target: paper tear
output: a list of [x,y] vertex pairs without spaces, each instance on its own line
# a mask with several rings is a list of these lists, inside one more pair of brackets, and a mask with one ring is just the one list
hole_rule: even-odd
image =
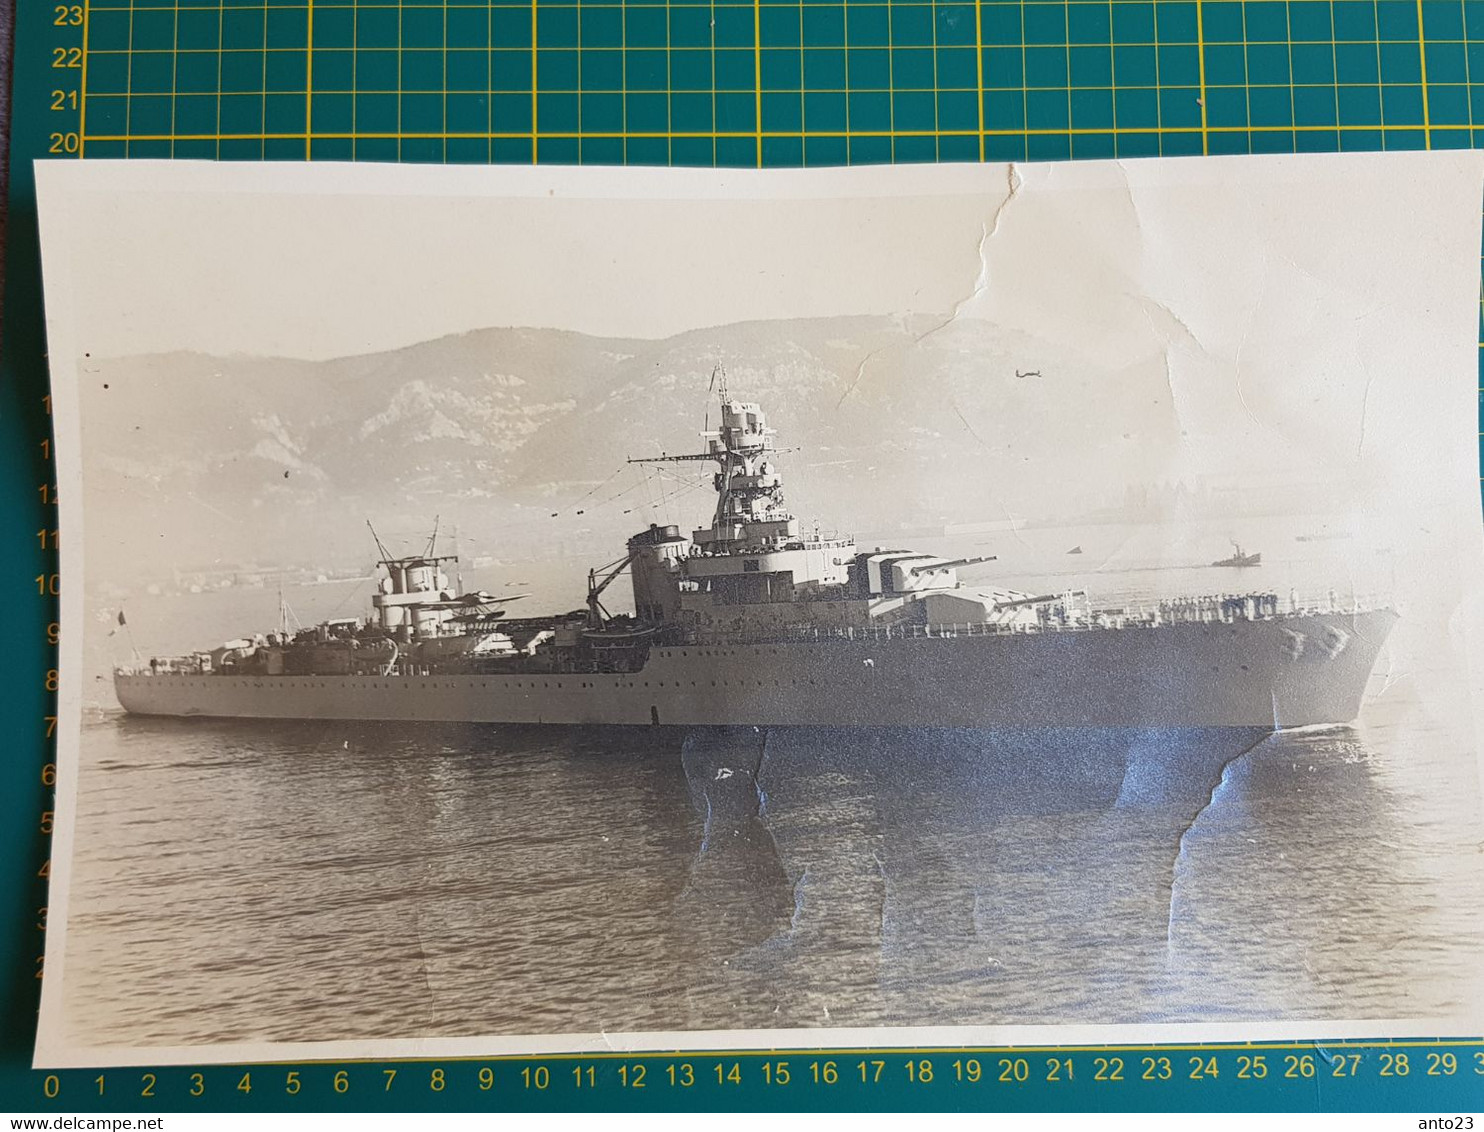
[[1152,335],[1160,344],[1160,355],[1170,403],[1170,413],[1173,420],[1172,426],[1177,436],[1181,434],[1183,420],[1179,395],[1174,380],[1170,355],[1171,347],[1170,335],[1160,328],[1150,310],[1151,305],[1178,326],[1183,334],[1199,347],[1199,343],[1184,322],[1168,308],[1141,295],[1129,295],[1137,302]]
[[709,792],[703,792],[706,807],[702,829],[702,839],[697,853],[697,857],[704,855],[709,847],[713,827],[714,813],[712,801]]
[[1006,165],[1007,193],[987,223],[981,223],[981,235],[978,247],[979,270],[970,293],[958,301],[949,315],[939,323],[915,337],[914,344],[918,345],[948,327],[960,317],[965,307],[986,293],[990,284],[990,273],[988,247],[1000,228],[1010,205],[1017,197],[1023,184],[1023,180],[1014,163]]
[[[1242,353],[1247,343],[1254,325],[1254,319],[1249,319],[1244,327],[1234,353],[1232,369],[1232,379],[1234,388],[1243,409],[1258,427],[1270,431],[1277,432],[1260,419],[1247,401],[1242,383]],[[1262,273],[1262,288],[1253,307],[1254,316],[1261,309],[1266,298],[1268,274],[1267,269],[1267,258],[1265,254]]]
[[[1174,327],[1174,336],[1187,341],[1203,354],[1209,355],[1209,350],[1184,319],[1170,306],[1147,294],[1136,294],[1129,292],[1130,297],[1139,302],[1153,330],[1155,326],[1155,320],[1150,317],[1150,308],[1158,312]],[[1171,335],[1161,334],[1168,346]],[[1161,333],[1156,328],[1155,333]]]
[[760,820],[766,817],[768,797],[762,783],[768,761],[770,740],[772,735],[772,731],[764,731],[756,765],[753,774],[753,782],[756,798],[756,805],[755,816]]
[[790,936],[794,935],[797,931],[804,912],[804,902],[806,887],[809,877],[809,869],[807,864],[794,883],[793,888],[794,909],[790,917],[788,932]]
[[[990,283],[988,248],[1001,225],[1009,207],[1021,190],[1024,180],[1013,162],[1006,165],[1007,192],[987,221],[981,222],[981,233],[977,248],[979,269],[969,292],[956,302],[948,315],[921,333],[913,336],[912,345],[919,346],[929,338],[941,332],[960,318],[965,307],[986,293]],[[865,354],[858,365],[855,375],[836,403],[837,410],[856,391],[864,379],[866,367],[889,346],[882,346]]]
[[[1181,829],[1171,867],[1170,896],[1167,920],[1166,954],[1167,961],[1174,949],[1175,906],[1180,877],[1180,865],[1186,854],[1186,840],[1200,820],[1216,803],[1218,797],[1228,782],[1230,772],[1237,763],[1256,749],[1269,741],[1273,733],[1266,733],[1224,761],[1217,779],[1206,801]],[[1277,711],[1276,698],[1274,698],[1275,732]]]

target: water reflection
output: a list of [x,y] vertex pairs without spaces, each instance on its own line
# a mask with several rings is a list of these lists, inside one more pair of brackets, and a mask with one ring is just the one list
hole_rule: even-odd
[[1435,878],[1453,843],[1402,836],[1405,805],[1363,733],[1348,728],[1278,734],[1214,731],[837,732],[809,729],[576,729],[406,725],[260,724],[109,718],[87,728],[65,996],[74,1038],[115,1044],[725,1027],[1154,1020],[1238,1016],[1392,1017],[1460,1007],[1460,983],[1437,988],[1382,956],[1427,957],[1439,971],[1467,962],[1477,924],[1452,922]]

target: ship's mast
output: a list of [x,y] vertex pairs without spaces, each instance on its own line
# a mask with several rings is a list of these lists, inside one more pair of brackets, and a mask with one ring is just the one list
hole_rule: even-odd
[[385,565],[392,560],[392,556],[379,537],[369,518],[366,522],[375,543],[379,556],[379,564]]
[[[713,521],[713,527],[718,529],[725,513],[730,492],[732,473],[732,450],[729,444],[724,448],[721,458],[722,470],[717,479],[718,499]],[[729,401],[726,367],[718,365],[717,369],[719,401],[723,409],[720,435],[725,442],[726,414],[725,409]]]
[[459,528],[456,522],[453,529],[453,556],[455,567],[455,593],[462,594],[464,589],[463,585],[460,555]]
[[717,429],[703,432],[708,441],[708,452],[633,459],[629,463],[683,462],[713,459],[721,465],[714,482],[718,497],[710,532],[696,532],[696,541],[722,553],[730,553],[735,546],[776,544],[796,535],[797,524],[785,506],[781,479],[770,461],[778,453],[773,441],[774,431],[766,425],[765,415],[757,404],[735,401],[730,396],[724,367],[713,370],[713,382],[721,401],[721,418]]

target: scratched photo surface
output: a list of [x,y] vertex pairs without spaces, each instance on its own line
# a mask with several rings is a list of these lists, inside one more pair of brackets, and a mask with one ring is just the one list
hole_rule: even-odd
[[1482,1029],[1484,922],[1478,739],[1481,543],[1476,401],[1481,159],[1469,153],[755,173],[88,164],[38,169],[56,429],[63,596],[56,837],[38,1062],[45,1066],[571,1050],[1472,1034]]

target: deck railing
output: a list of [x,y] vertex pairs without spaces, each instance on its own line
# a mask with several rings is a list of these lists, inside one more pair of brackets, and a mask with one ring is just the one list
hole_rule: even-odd
[[[1354,613],[1395,607],[1389,598],[1379,595],[1347,595],[1331,591],[1320,594],[1291,592],[1286,598],[1272,593],[1203,595],[1162,600],[1135,600],[1112,608],[1089,609],[1074,601],[1071,609],[1052,602],[1036,607],[1047,614],[1031,620],[1022,606],[1017,620],[933,624],[899,623],[838,627],[795,626],[769,633],[689,633],[683,644],[693,647],[852,641],[940,640],[967,637],[1052,633],[1079,633],[1191,623],[1232,623],[1238,621],[1275,621],[1297,616]],[[155,665],[118,666],[114,672],[127,675],[180,674],[194,675],[213,674],[212,668],[194,657],[158,658]],[[426,676],[449,672],[448,668],[402,660],[376,672],[355,675]]]
[[1014,621],[922,624],[907,622],[837,628],[798,626],[767,634],[723,633],[691,633],[689,643],[700,646],[838,641],[882,641],[952,639],[962,637],[1091,632],[1192,623],[1232,623],[1238,621],[1274,621],[1296,616],[1355,613],[1394,607],[1389,599],[1376,595],[1350,595],[1342,598],[1336,591],[1323,594],[1294,594],[1282,599],[1273,594],[1206,595],[1159,601],[1131,601],[1119,607],[1073,611],[1064,615]]

